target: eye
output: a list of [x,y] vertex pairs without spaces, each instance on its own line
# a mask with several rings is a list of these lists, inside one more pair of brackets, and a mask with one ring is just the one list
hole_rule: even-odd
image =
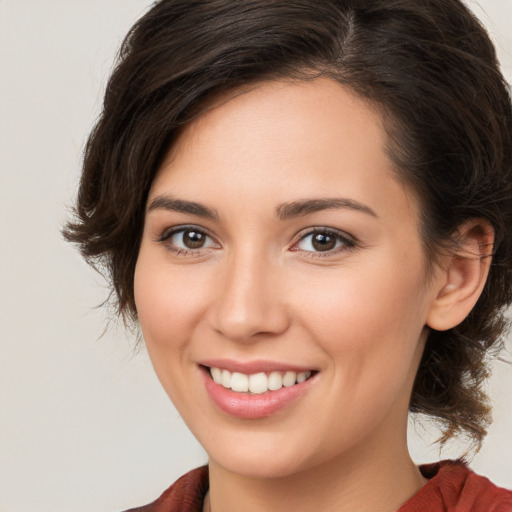
[[202,229],[192,226],[188,226],[186,227],[180,227],[166,232],[160,239],[170,250],[179,254],[185,254],[191,251],[196,251],[218,246],[210,236]]
[[322,253],[337,252],[338,249],[349,249],[354,247],[355,243],[353,239],[336,231],[322,228],[317,228],[303,235],[297,243],[293,246],[292,250],[298,250],[308,252]]

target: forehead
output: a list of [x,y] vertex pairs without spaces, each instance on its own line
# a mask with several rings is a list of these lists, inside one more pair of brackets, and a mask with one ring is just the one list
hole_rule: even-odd
[[232,190],[230,202],[235,203],[235,193],[249,201],[268,199],[268,190],[280,193],[283,201],[302,199],[314,193],[318,197],[327,197],[333,194],[342,194],[360,202],[380,202],[386,189],[392,187],[394,193],[403,193],[409,198],[410,192],[396,178],[396,172],[386,150],[387,139],[381,115],[377,108],[362,99],[348,88],[330,79],[323,78],[309,81],[273,81],[251,85],[219,96],[192,122],[187,125],[165,159],[153,183],[152,195],[168,188],[190,197],[205,192]]
[[[263,124],[269,134],[278,132],[282,134],[284,128],[290,135],[298,135],[297,130],[307,127],[301,134],[305,143],[313,135],[304,122],[313,121],[324,126],[323,133],[329,134],[334,126],[339,133],[341,127],[340,120],[366,130],[368,135],[381,140],[377,143],[384,143],[383,119],[377,106],[359,96],[350,88],[328,78],[318,78],[309,80],[296,80],[288,79],[257,82],[218,94],[209,100],[199,108],[200,112],[193,121],[185,126],[172,149],[173,153],[180,149],[184,141],[189,141],[199,132],[209,130],[222,119],[225,130],[229,124],[234,125],[250,121],[250,125],[256,128]],[[237,126],[233,131],[226,129],[226,138],[239,130]],[[295,118],[295,131],[288,122]]]

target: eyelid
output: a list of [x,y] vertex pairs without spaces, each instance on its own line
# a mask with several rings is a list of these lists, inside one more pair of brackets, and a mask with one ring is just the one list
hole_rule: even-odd
[[176,225],[168,226],[160,231],[161,234],[157,236],[157,241],[165,241],[173,235],[181,231],[194,230],[201,233],[206,235],[215,240],[215,236],[206,228],[196,224],[178,224]]
[[[325,257],[357,248],[358,242],[354,236],[344,231],[335,228],[322,226],[313,226],[301,230],[294,238],[289,250],[294,251],[301,252],[308,255],[308,257]],[[216,237],[207,229],[201,226],[193,224],[179,224],[181,225],[169,226],[162,230],[160,235],[155,238],[156,242],[165,245],[168,250],[176,254],[183,255],[188,255],[192,254],[198,256],[213,248],[220,248],[220,245]],[[195,249],[190,248],[186,249],[167,243],[174,235],[188,230],[194,230],[210,238],[216,247],[202,247]],[[341,241],[341,246],[325,251],[312,251],[300,249],[297,245],[307,237],[319,233],[332,235],[339,241]]]
[[196,249],[188,248],[187,249],[172,245],[168,242],[172,237],[178,233],[190,230],[195,231],[204,235],[212,240],[215,246],[220,247],[220,245],[215,236],[211,234],[209,230],[201,226],[193,224],[182,224],[178,225],[167,227],[156,237],[155,241],[162,244],[170,251],[176,254],[183,255],[191,255],[189,254],[199,255],[215,247],[201,247]]
[[[357,239],[353,236],[346,232],[335,228],[323,226],[315,226],[301,230],[295,237],[290,249],[292,251],[301,251],[311,257],[325,257],[345,251],[355,249],[358,243]],[[306,238],[313,235],[318,234],[330,234],[336,237],[336,239],[342,242],[342,246],[326,251],[309,251],[298,248],[298,244]]]

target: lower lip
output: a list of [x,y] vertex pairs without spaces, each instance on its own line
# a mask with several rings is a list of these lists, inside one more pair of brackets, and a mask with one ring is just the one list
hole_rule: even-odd
[[233,391],[215,383],[206,369],[202,372],[208,394],[217,407],[225,413],[239,418],[248,419],[264,418],[272,415],[284,409],[303,396],[311,386],[316,376],[311,377],[307,380],[289,387],[283,387],[279,390],[271,391],[261,394],[254,395],[243,393]]

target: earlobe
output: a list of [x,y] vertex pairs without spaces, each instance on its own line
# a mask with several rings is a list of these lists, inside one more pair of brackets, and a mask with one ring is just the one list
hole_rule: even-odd
[[454,248],[446,256],[437,274],[435,295],[428,314],[426,324],[433,329],[443,331],[454,327],[464,320],[476,303],[485,285],[492,257],[494,238],[494,230],[488,221],[481,219],[472,219],[464,224],[456,231]]

